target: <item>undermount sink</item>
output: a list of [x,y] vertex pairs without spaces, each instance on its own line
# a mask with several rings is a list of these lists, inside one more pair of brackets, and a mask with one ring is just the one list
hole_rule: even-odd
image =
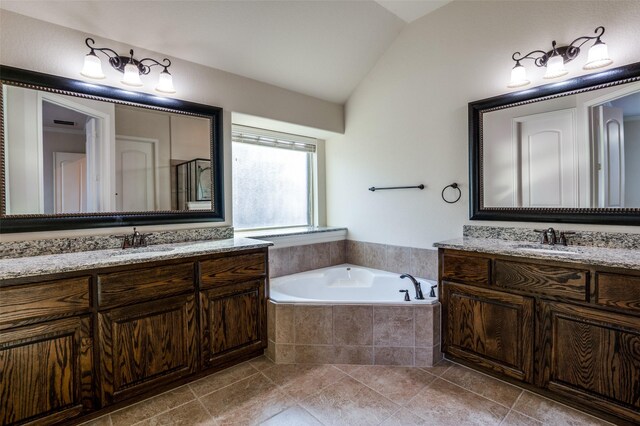
[[524,246],[517,246],[516,248],[523,251],[527,251],[539,253],[554,254],[576,254],[580,253],[580,249],[573,249],[563,246],[560,248],[554,248],[554,246],[547,246],[541,247],[535,246],[528,245]]
[[174,247],[155,247],[151,247],[133,248],[124,249],[118,252],[113,253],[112,256],[127,256],[131,255],[148,253],[161,252],[169,252],[174,250]]

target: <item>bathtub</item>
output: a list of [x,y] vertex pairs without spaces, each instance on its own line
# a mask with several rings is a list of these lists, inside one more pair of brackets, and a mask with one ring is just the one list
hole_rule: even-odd
[[[276,363],[300,363],[421,366],[432,366],[442,358],[440,347],[440,304],[436,297],[428,297],[433,281],[417,278],[421,285],[426,300],[415,300],[415,288],[409,279],[400,279],[400,274],[347,264],[336,266],[270,279],[267,307],[268,348],[265,355]],[[404,301],[404,294],[399,291],[408,289],[411,301]]]
[[[425,300],[415,300],[416,293],[412,282],[408,279],[400,279],[400,274],[348,264],[344,264],[270,279],[269,298],[276,303],[312,303],[335,304],[432,304],[437,302],[437,287],[435,297],[429,297],[431,286],[436,285],[435,281],[415,277],[420,282]],[[404,302],[404,293],[399,290],[409,290],[410,302]]]

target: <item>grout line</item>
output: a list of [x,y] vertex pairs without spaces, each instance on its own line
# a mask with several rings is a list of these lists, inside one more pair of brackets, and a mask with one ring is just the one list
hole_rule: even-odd
[[[523,393],[528,392],[547,401],[561,406],[569,411],[575,412],[597,420],[600,422],[603,422],[607,424],[614,425],[614,424],[604,419],[595,416],[591,414],[576,408],[567,405],[555,400],[551,399],[539,394],[532,392],[523,389]],[[531,418],[533,417],[514,409],[518,414],[521,414]],[[533,419],[543,422],[542,420],[537,419]]]
[[[237,383],[255,376],[261,372],[256,370],[255,373],[249,375],[240,379],[234,381],[226,385],[216,389],[210,392],[200,395],[196,395],[196,398],[200,398],[211,394],[219,391]],[[195,393],[192,389],[192,391],[195,396]],[[215,373],[211,375],[215,375],[217,373]],[[208,377],[210,376],[204,376],[206,377],[204,378]],[[191,383],[188,384],[191,385]],[[223,369],[222,372],[224,371]]]
[[200,399],[201,398],[196,398],[196,399],[200,405],[205,411],[209,416],[210,420],[214,422],[215,425],[218,425],[219,423],[211,413],[207,407]]

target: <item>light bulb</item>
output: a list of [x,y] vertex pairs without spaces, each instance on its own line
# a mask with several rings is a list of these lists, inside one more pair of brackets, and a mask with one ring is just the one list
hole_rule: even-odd
[[158,85],[156,86],[155,90],[162,93],[176,93],[172,80],[172,75],[168,72],[166,68],[159,75]]
[[82,75],[89,78],[96,79],[104,79],[105,77],[102,70],[100,58],[92,51],[85,56],[83,68],[80,73]]
[[562,56],[556,54],[549,58],[546,65],[547,69],[545,74],[543,78],[547,79],[551,79],[563,76],[567,74],[568,72],[564,66],[564,60]]
[[134,63],[129,63],[125,65],[123,78],[120,82],[126,85],[137,87],[144,86],[140,78],[138,67]]
[[518,61],[511,72],[511,80],[507,87],[512,88],[520,87],[528,85],[531,82],[527,79],[525,66],[524,68]]
[[598,39],[594,45],[589,49],[587,63],[583,67],[583,69],[588,70],[595,69],[607,66],[613,63],[613,60],[609,58],[607,45]]

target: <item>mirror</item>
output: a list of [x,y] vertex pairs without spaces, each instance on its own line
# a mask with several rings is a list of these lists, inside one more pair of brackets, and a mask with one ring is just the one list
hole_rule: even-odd
[[[214,221],[223,221],[221,109],[168,98],[164,98],[6,67],[2,67],[2,179],[2,232],[13,232],[107,226]],[[195,165],[192,182],[182,169],[191,162]]]
[[626,224],[640,224],[640,104],[640,64],[633,64],[599,73],[475,102],[469,104],[470,130],[471,219]]

